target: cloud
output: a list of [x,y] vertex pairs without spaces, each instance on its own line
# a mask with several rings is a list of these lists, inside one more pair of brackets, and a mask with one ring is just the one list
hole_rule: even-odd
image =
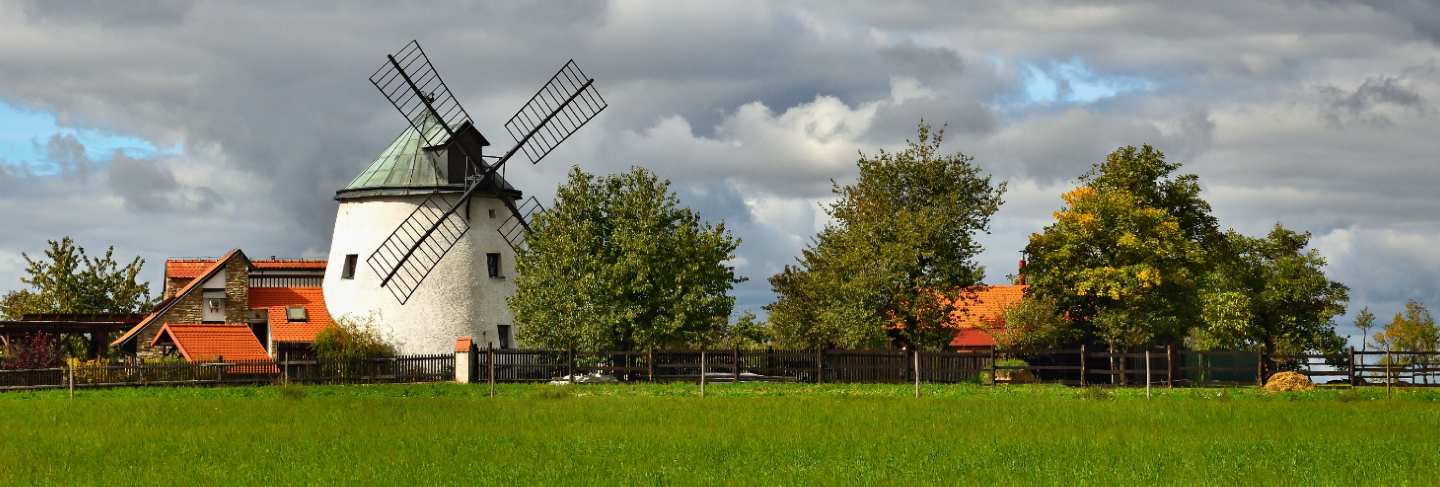
[[[575,58],[599,84],[611,107],[537,167],[512,166],[507,177],[546,203],[571,164],[599,173],[642,165],[673,181],[683,200],[744,238],[737,263],[752,280],[737,291],[742,307],[756,308],[770,300],[764,278],[794,257],[826,217],[818,205],[830,198],[830,181],[851,182],[858,153],[902,147],[918,119],[947,124],[946,149],[965,152],[1011,188],[981,257],[994,282],[1011,272],[1026,235],[1044,225],[1060,191],[1117,145],[1151,143],[1198,175],[1224,224],[1255,233],[1278,221],[1315,232],[1360,303],[1391,301],[1440,274],[1412,244],[1432,235],[1440,173],[1435,163],[1435,101],[1440,95],[1440,8],[1428,2],[1167,2],[1090,5],[1064,1],[982,2],[959,9],[944,4],[827,1],[790,3],[589,2],[481,3],[435,8],[398,8],[386,3],[233,3],[160,0],[114,6],[107,2],[0,2],[0,103],[53,115],[57,128],[33,132],[35,158],[0,154],[0,218],[16,224],[0,235],[0,252],[32,251],[61,234],[158,259],[172,255],[214,255],[236,246],[258,255],[316,255],[328,248],[336,190],[363,168],[405,124],[364,79],[392,50],[417,36],[484,133],[501,134],[500,124],[566,59]],[[83,136],[88,129],[174,150],[114,152]],[[1042,104],[1026,94],[1032,66],[1055,86]],[[1414,279],[1365,271],[1412,269]],[[16,280],[0,266],[0,284]]]

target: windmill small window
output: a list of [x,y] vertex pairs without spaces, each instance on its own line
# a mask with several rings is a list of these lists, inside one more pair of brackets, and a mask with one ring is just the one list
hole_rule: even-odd
[[287,320],[291,322],[304,322],[308,321],[308,316],[306,310],[303,306],[288,306],[286,309]]
[[487,253],[486,258],[488,274],[489,278],[499,278],[503,277],[500,270],[501,262],[501,255],[498,253]]
[[341,279],[349,280],[354,279],[355,272],[358,256],[357,254],[347,254],[345,257],[342,270]]

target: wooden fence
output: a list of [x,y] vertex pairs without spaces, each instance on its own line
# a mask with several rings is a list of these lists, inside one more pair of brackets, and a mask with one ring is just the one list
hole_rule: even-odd
[[165,385],[260,384],[293,382],[302,383],[360,383],[449,381],[454,379],[455,356],[451,354],[379,357],[340,361],[309,360],[305,361],[232,361],[205,363],[104,363],[100,364],[86,363],[71,367],[19,370],[0,370],[0,390]]
[[1317,354],[1269,355],[1254,351],[1191,351],[1169,348],[1131,351],[1079,349],[1001,355],[991,351],[913,352],[898,350],[677,350],[581,352],[562,350],[478,350],[472,375],[478,381],[509,382],[542,382],[584,375],[598,375],[621,382],[697,381],[704,370],[707,382],[768,381],[826,383],[908,383],[917,380],[928,383],[984,382],[993,383],[1054,383],[1078,386],[1098,385],[1117,386],[1226,386],[1263,384],[1270,375],[1280,371],[1294,371],[1309,376],[1314,382],[1364,385],[1440,386],[1440,352],[1346,352],[1329,356]]
[[[915,357],[911,352],[894,350],[855,351],[847,350],[664,350],[584,352],[548,350],[492,350],[478,351],[473,377],[479,380],[501,382],[542,382],[570,376],[595,375],[626,382],[698,381],[703,368],[707,381],[719,382],[766,381],[777,382],[903,383],[913,381],[916,373]],[[920,352],[918,372],[925,382],[953,382],[978,381],[990,367],[993,356],[987,352]]]
[[1094,350],[1083,348],[1019,354],[997,354],[992,351],[911,352],[900,350],[667,350],[580,352],[569,350],[475,350],[469,364],[457,363],[453,354],[376,357],[347,360],[290,360],[242,362],[143,364],[139,363],[87,364],[70,367],[0,371],[0,390],[155,385],[301,383],[353,384],[358,383],[437,382],[454,380],[457,366],[471,367],[469,377],[478,382],[543,382],[587,375],[625,382],[697,381],[702,375],[711,382],[896,383],[924,382],[1053,383],[1081,386],[1097,385],[1130,386],[1158,385],[1171,386],[1260,385],[1275,372],[1289,370],[1305,374],[1315,382],[1357,385],[1440,386],[1440,351],[1349,351],[1329,356],[1316,354],[1268,355],[1253,351],[1186,351],[1168,348],[1134,351]]

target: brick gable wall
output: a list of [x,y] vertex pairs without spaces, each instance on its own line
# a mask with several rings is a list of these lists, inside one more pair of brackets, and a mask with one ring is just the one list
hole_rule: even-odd
[[[167,312],[160,316],[144,329],[139,332],[135,339],[137,355],[146,356],[156,353],[149,345],[165,323],[199,323],[203,322],[204,298],[203,288],[196,288],[187,296],[173,304]],[[226,301],[225,322],[230,323],[246,323],[245,314],[248,308],[249,276],[249,269],[244,259],[236,258],[226,263],[225,269],[226,277],[225,287]]]

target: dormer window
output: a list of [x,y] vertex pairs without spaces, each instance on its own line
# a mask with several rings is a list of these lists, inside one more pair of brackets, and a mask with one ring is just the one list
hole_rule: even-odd
[[304,322],[308,321],[308,316],[306,310],[303,306],[291,306],[286,308],[286,312],[287,320],[291,322]]

